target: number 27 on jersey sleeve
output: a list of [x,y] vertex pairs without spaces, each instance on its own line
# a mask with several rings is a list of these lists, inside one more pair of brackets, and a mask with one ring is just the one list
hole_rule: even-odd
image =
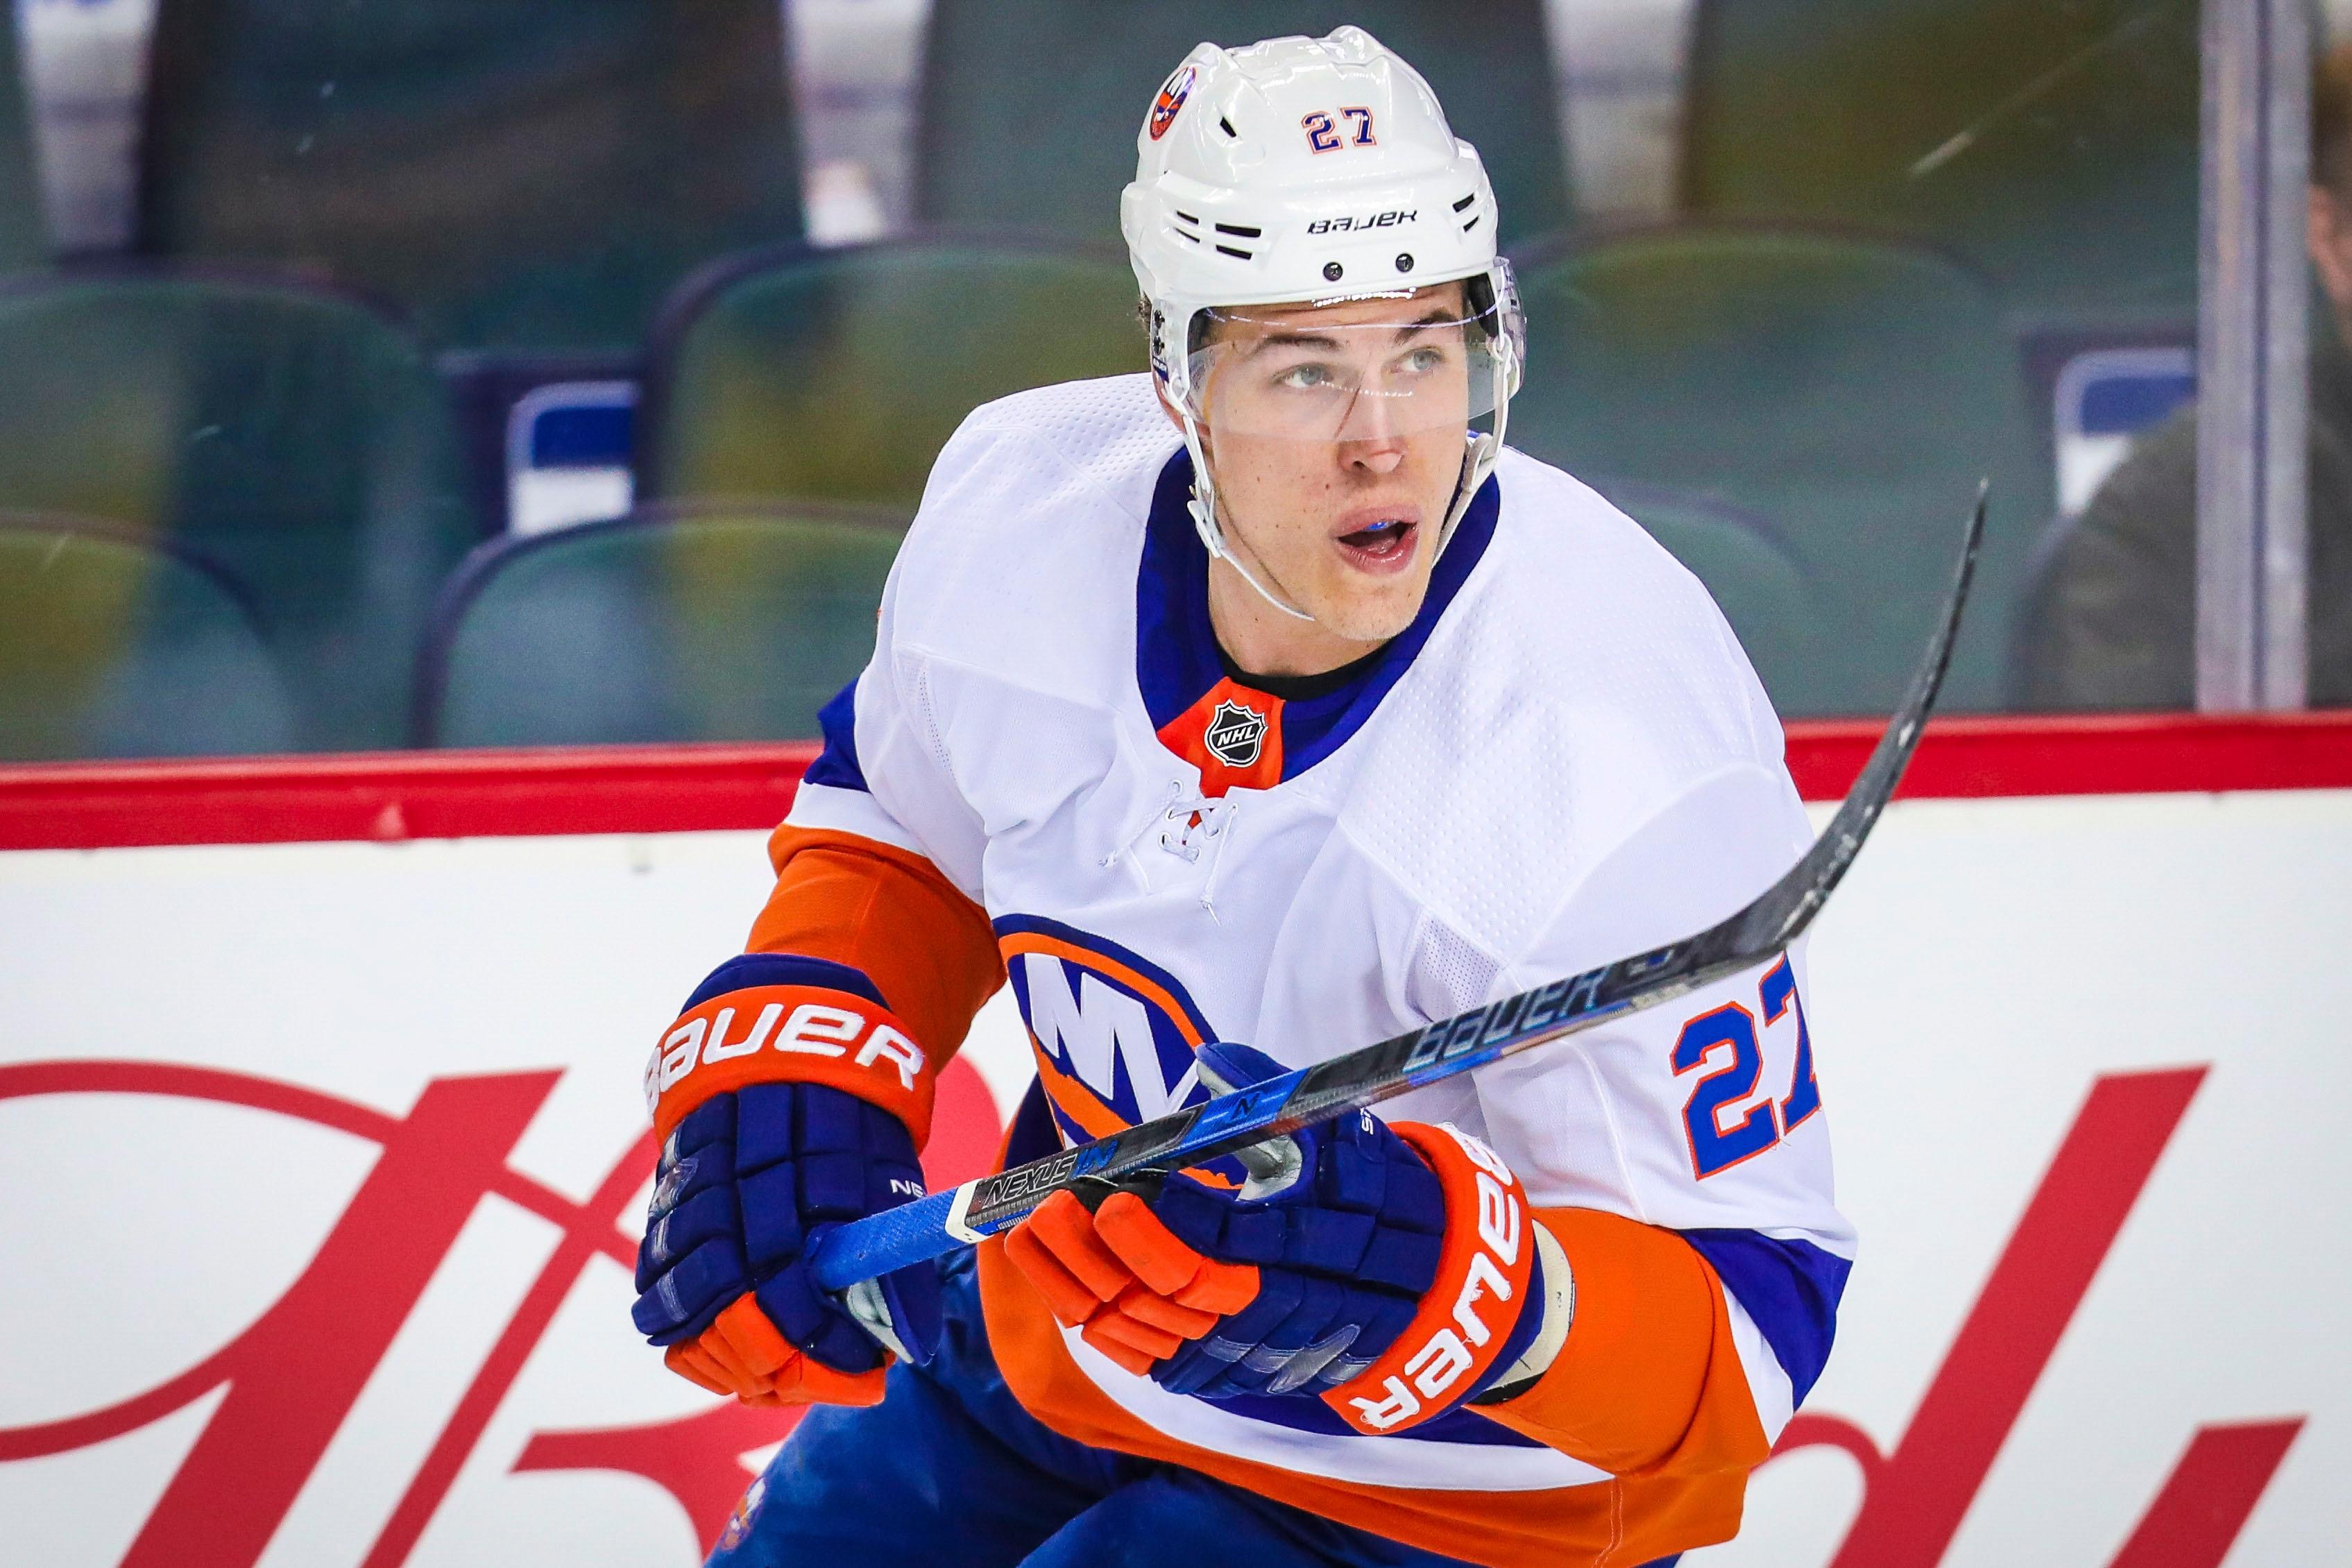
[[1696,1081],[1683,1111],[1695,1176],[1702,1181],[1769,1150],[1822,1107],[1810,1037],[1790,959],[1785,955],[1759,980],[1758,998],[1768,1027],[1793,1011],[1798,1038],[1790,1093],[1777,1101],[1769,1097],[1755,1104],[1728,1126],[1724,1116],[1754,1096],[1764,1066],[1756,1016],[1741,1003],[1727,1003],[1687,1021],[1675,1041],[1671,1062],[1677,1077],[1715,1064]]

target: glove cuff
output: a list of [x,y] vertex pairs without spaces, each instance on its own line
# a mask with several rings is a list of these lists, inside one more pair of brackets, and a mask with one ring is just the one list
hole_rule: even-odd
[[1483,1387],[1507,1352],[1515,1356],[1525,1347],[1517,1330],[1528,1307],[1538,1246],[1523,1189],[1507,1163],[1485,1144],[1448,1125],[1399,1122],[1391,1129],[1423,1159],[1439,1178],[1445,1200],[1446,1229],[1435,1279],[1411,1322],[1379,1358],[1356,1376],[1322,1394],[1323,1400],[1356,1431],[1373,1436],[1397,1433],[1446,1412]]
[[928,1056],[861,973],[843,965],[779,954],[750,954],[729,962],[704,983],[656,1047],[645,1072],[644,1087],[657,1141],[665,1141],[688,1114],[714,1097],[758,1083],[787,1081],[824,1084],[888,1111],[907,1125],[918,1151],[928,1140],[937,1078]]

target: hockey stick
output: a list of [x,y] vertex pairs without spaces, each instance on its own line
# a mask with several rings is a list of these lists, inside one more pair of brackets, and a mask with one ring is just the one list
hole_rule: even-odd
[[1092,1178],[1104,1183],[1196,1164],[1672,999],[1754,966],[1783,949],[1808,927],[1855,858],[1907,764],[1945,672],[1973,572],[1984,522],[1986,500],[1980,488],[1943,617],[1898,710],[1841,807],[1801,861],[1751,904],[1705,932],[1488,1005],[1031,1163],[845,1225],[824,1236],[808,1261],[819,1286],[835,1292],[1008,1229],[1056,1191]]

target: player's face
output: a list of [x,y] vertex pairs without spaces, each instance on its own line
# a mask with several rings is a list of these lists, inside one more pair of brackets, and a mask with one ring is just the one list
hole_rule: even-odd
[[1425,595],[1441,530],[1459,481],[1474,401],[1487,384],[1479,329],[1465,322],[1464,286],[1449,283],[1394,296],[1311,305],[1247,307],[1220,312],[1193,366],[1204,446],[1228,542],[1261,580],[1345,644],[1373,644],[1395,636],[1413,619]]

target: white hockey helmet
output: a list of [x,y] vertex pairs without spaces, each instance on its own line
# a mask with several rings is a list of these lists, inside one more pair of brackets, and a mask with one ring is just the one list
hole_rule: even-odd
[[[1198,432],[1205,366],[1200,345],[1208,319],[1236,307],[1391,296],[1447,280],[1466,283],[1472,418],[1491,415],[1491,428],[1472,431],[1456,494],[1438,539],[1441,551],[1493,464],[1504,436],[1508,398],[1518,388],[1525,335],[1508,264],[1496,254],[1496,204],[1475,148],[1454,136],[1433,90],[1410,64],[1352,25],[1320,38],[1280,37],[1231,51],[1202,43],[1164,83],[1138,133],[1139,174],[1122,193],[1121,227],[1150,315],[1151,363],[1181,416],[1196,472],[1192,514],[1210,553],[1230,561]],[[1301,616],[1234,561],[1253,587],[1285,612]]]

